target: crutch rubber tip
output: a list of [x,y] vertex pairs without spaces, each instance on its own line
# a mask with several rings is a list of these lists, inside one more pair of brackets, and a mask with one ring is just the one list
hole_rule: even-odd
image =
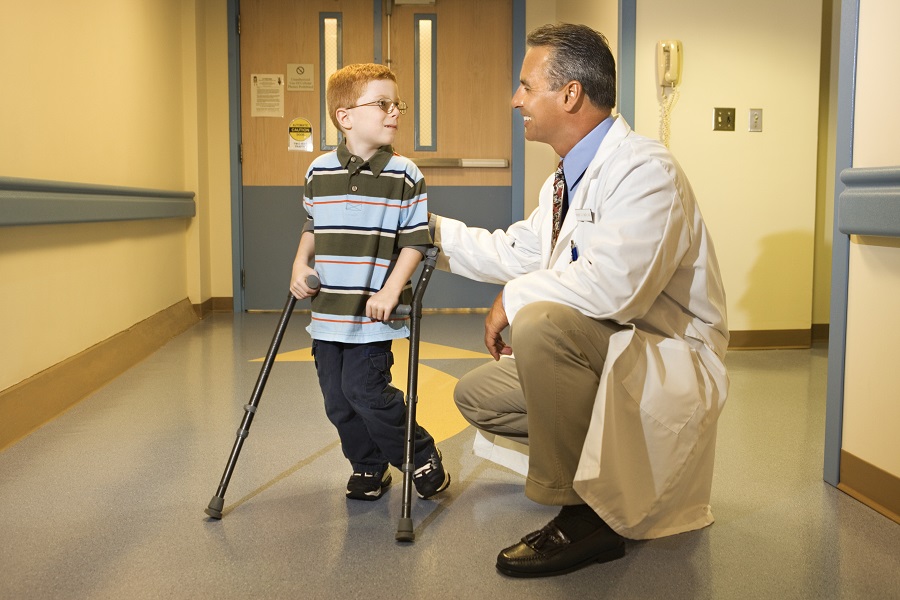
[[215,519],[222,519],[222,510],[224,506],[224,499],[217,496],[214,496],[211,500],[208,507],[205,509],[205,513],[209,516]]
[[412,520],[411,518],[401,518],[399,522],[398,529],[395,536],[395,540],[403,542],[413,542],[415,538]]

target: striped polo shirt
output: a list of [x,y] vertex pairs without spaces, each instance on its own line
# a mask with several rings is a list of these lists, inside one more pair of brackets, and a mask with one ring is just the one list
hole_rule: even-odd
[[[304,192],[304,205],[311,221],[315,238],[315,267],[321,283],[320,291],[311,301],[312,316],[308,331],[313,339],[352,343],[363,343],[408,337],[407,319],[384,323],[365,317],[366,301],[381,289],[401,248],[412,246],[431,246],[432,242],[428,227],[426,187],[424,177],[412,161],[394,153],[391,146],[383,146],[367,161],[352,155],[342,141],[336,150],[317,157],[311,164],[306,176]],[[407,304],[412,300],[411,285],[408,281],[400,297],[400,303]]]

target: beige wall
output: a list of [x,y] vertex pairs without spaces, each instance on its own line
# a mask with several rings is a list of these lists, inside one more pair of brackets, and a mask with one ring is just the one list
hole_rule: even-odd
[[837,132],[838,67],[840,56],[840,30],[841,0],[823,0],[822,46],[820,72],[817,189],[812,324],[828,324],[830,320],[830,302],[834,220],[835,172]]
[[181,3],[177,0],[91,0],[87,2],[67,2],[63,0],[35,0],[5,3],[0,35],[4,59],[0,65],[5,94],[0,95],[0,115],[4,134],[0,139],[0,161],[6,176],[181,190],[184,183],[184,105],[182,79]]
[[[900,478],[900,455],[897,451],[896,437],[900,424],[900,405],[897,401],[900,388],[900,372],[897,368],[896,338],[900,333],[900,312],[897,308],[897,299],[900,295],[900,239],[852,236],[850,251],[842,449]],[[900,22],[900,7],[892,0],[860,0],[860,6],[853,150],[853,167],[900,167],[900,149],[897,144],[900,133],[900,121],[895,106],[900,84],[884,75],[892,72],[893,58],[900,53],[900,41],[896,36],[896,23]]]
[[116,334],[187,297],[197,304],[216,294],[231,296],[227,123],[227,60],[224,0],[92,0],[85,2],[35,0],[6,3],[0,25],[0,79],[3,83],[0,106],[0,176],[197,192],[198,216],[190,222],[177,220],[0,228],[0,332],[0,391]]
[[195,0],[184,4],[182,29],[186,47],[183,57],[185,69],[186,136],[186,188],[197,190],[197,218],[193,220],[189,234],[189,243],[192,253],[189,263],[188,291],[192,302],[198,303],[211,298],[229,298],[233,296],[232,273],[229,103],[228,98],[228,30],[226,0]]
[[[727,293],[729,325],[732,330],[808,329],[811,325],[816,193],[819,77],[822,0],[758,0],[749,6],[725,7],[720,0],[695,0],[677,5],[661,0],[643,0],[637,4],[635,130],[645,135],[658,138],[659,124],[654,46],[658,40],[681,39],[684,49],[683,78],[678,101],[672,113],[670,147],[687,172],[714,238]],[[736,108],[736,127],[734,132],[712,132],[713,107]],[[748,109],[763,108],[763,133],[748,133]]]

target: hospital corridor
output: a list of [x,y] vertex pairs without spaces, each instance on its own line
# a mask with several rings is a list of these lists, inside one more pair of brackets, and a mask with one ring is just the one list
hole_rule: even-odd
[[[0,326],[0,600],[900,600],[900,310],[900,80],[892,75],[900,48],[900,3],[893,0],[682,0],[35,0],[3,3],[0,27]],[[403,401],[384,391],[385,345],[393,344],[392,385],[406,391],[411,360],[407,324],[388,317],[423,273],[432,273],[419,326],[416,420],[426,429],[405,467],[397,468]],[[294,307],[257,406],[254,393],[284,307]],[[532,446],[477,431],[475,424],[497,434],[531,434]],[[515,361],[491,362],[519,343]]]

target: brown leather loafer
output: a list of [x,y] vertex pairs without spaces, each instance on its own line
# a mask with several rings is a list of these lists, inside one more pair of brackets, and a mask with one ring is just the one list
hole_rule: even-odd
[[560,575],[574,571],[595,562],[600,563],[611,561],[622,557],[625,553],[625,540],[604,523],[598,529],[579,541],[573,543],[552,521],[541,529],[527,535],[518,543],[505,549],[498,555],[496,567],[503,574],[514,577],[539,577]]

